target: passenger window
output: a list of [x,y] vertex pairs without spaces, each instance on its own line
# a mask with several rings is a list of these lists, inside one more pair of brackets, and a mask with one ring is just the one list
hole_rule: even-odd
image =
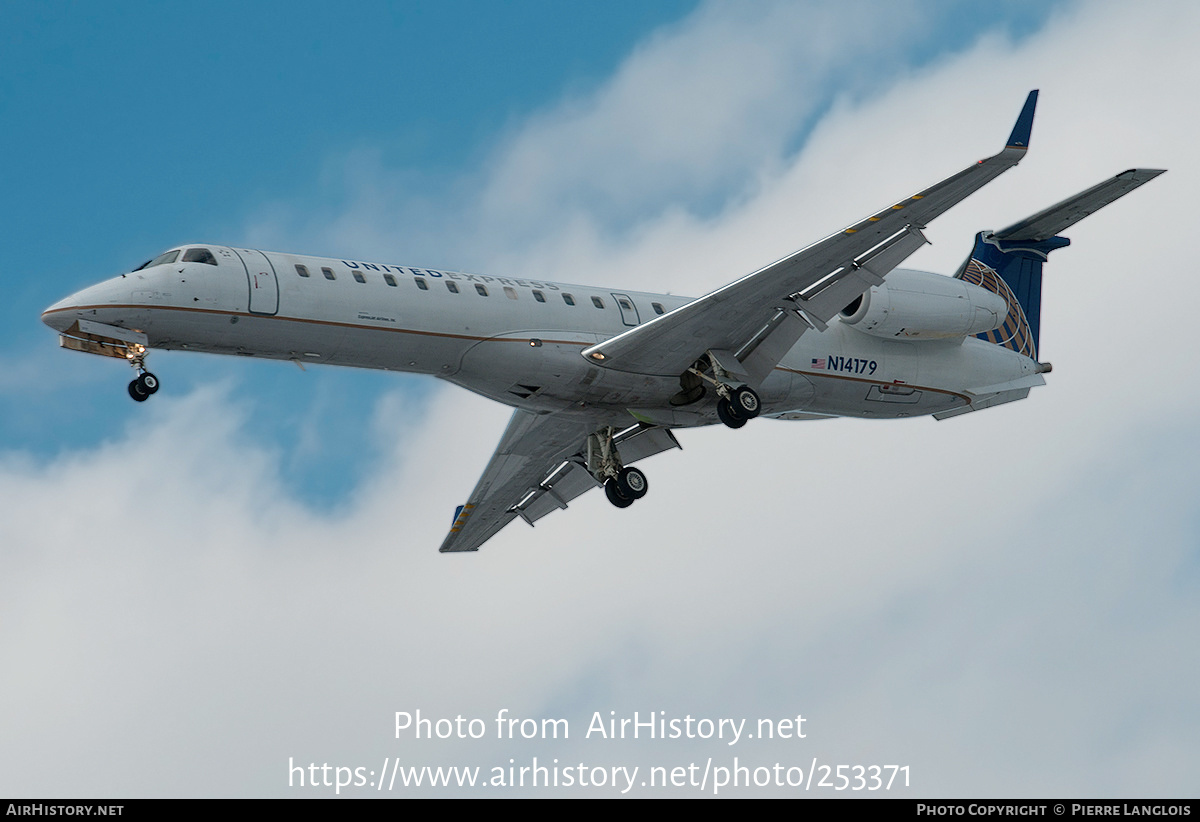
[[506,296],[510,299],[514,300],[518,299],[516,291],[512,287],[504,286],[503,290]]
[[652,307],[656,315],[660,315],[664,314],[664,310],[663,306],[659,303],[653,301]]
[[388,273],[384,273],[383,277],[387,285],[393,287],[397,287],[397,282],[395,278],[392,274]]
[[183,262],[195,262],[207,264],[215,266],[218,264],[212,253],[206,248],[192,248],[187,250],[183,257]]
[[417,286],[420,290],[427,291],[428,287],[426,280],[422,277],[415,278],[415,282]]
[[331,268],[326,267],[322,267],[322,272],[325,278],[330,281],[335,280],[335,275]]
[[459,289],[456,283],[447,280],[445,283],[448,290],[449,291],[456,294],[459,293]]
[[596,308],[601,309],[605,307],[603,302],[601,298],[594,296],[591,299],[592,303]]
[[532,294],[535,300],[542,303],[546,302],[544,294],[539,290],[533,290]]
[[307,278],[310,276],[306,266],[300,264],[296,264],[295,267],[296,272],[300,277]]
[[480,296],[488,297],[488,292],[485,286],[479,284],[475,284],[475,289]]
[[352,274],[355,280],[360,283],[365,283],[366,281],[365,277],[361,272],[357,270],[353,270]]
[[572,295],[568,293],[564,293],[562,296],[565,303],[570,306],[574,306],[576,304],[574,299]]
[[625,310],[632,310],[632,306],[628,300],[622,299],[618,299],[619,307]]

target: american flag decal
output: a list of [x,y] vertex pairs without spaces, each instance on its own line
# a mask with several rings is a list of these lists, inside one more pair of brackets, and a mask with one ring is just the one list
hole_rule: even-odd
[[811,361],[811,367],[815,369],[825,369],[827,361],[825,358],[813,358]]

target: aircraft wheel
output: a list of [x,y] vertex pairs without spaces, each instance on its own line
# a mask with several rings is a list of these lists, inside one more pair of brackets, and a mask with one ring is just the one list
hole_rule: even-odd
[[745,418],[738,416],[734,409],[726,399],[720,399],[717,404],[717,410],[718,416],[722,423],[731,428],[736,429],[745,425],[747,421]]
[[143,402],[149,397],[149,393],[141,384],[139,380],[135,379],[129,383],[128,390],[130,397],[138,402]]
[[138,377],[136,382],[140,383],[141,387],[148,395],[156,393],[160,386],[160,384],[156,376],[149,372],[145,372]]
[[648,490],[648,482],[643,472],[636,468],[626,467],[619,472],[615,480],[618,489],[624,496],[634,500],[640,499],[645,496]]
[[617,481],[611,478],[605,482],[604,487],[606,495],[611,503],[618,508],[626,508],[633,504],[634,499],[623,495],[619,489]]
[[755,391],[747,386],[743,385],[734,390],[731,395],[731,404],[737,415],[747,420],[757,417],[761,409],[760,399]]

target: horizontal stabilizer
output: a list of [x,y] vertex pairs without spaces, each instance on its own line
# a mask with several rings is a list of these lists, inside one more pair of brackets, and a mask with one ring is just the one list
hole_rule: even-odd
[[1163,173],[1163,169],[1130,169],[994,234],[995,239],[1009,241],[1040,241],[1054,236],[1079,221]]

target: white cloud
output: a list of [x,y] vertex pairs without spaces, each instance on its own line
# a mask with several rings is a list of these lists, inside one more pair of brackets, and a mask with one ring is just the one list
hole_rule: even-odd
[[[600,764],[683,764],[704,759],[835,764],[911,763],[914,795],[1179,795],[1192,791],[1198,666],[1194,489],[1195,397],[1189,323],[1174,305],[1189,288],[1183,214],[1196,106],[1176,91],[1195,85],[1190,6],[1084,4],[1019,45],[992,38],[954,59],[832,108],[798,156],[786,154],[786,136],[812,111],[798,104],[758,135],[739,132],[788,87],[755,82],[774,67],[813,72],[812,89],[836,83],[844,63],[835,33],[858,30],[860,51],[886,48],[890,34],[831,12],[799,14],[832,32],[801,57],[786,12],[713,8],[643,46],[606,86],[518,128],[485,177],[477,223],[490,242],[519,220],[512,244],[468,253],[504,266],[561,264],[589,279],[694,292],[715,286],[998,148],[1028,88],[1044,89],[1030,156],[1022,166],[932,226],[921,264],[946,272],[960,262],[976,229],[1000,226],[1131,165],[1166,165],[1170,173],[1068,233],[1076,243],[1049,264],[1042,346],[1058,368],[1029,401],[950,422],[776,424],[682,433],[685,451],[648,460],[651,496],[623,513],[591,494],[530,530],[514,523],[475,556],[441,557],[434,550],[502,431],[506,410],[454,389],[438,393],[419,417],[400,395],[384,398],[375,416],[390,454],[341,511],[316,514],[287,496],[277,457],[244,435],[245,406],[218,389],[154,401],[118,441],[42,462],[8,454],[0,465],[0,539],[10,571],[0,578],[0,641],[5,699],[0,766],[6,782],[32,795],[287,794],[287,759],[375,767],[391,754],[410,763],[492,764],[534,756]],[[568,716],[577,734],[594,711],[809,718],[808,740],[740,743],[431,743],[391,740],[393,711],[489,717],[505,706],[519,716]],[[630,142],[627,127],[663,97],[713,96],[712,109],[679,111],[679,129],[708,135],[677,155],[669,138]],[[658,203],[660,183],[676,196],[727,184],[723,156],[756,180],[715,217]],[[725,29],[760,52],[745,72],[708,73]],[[647,215],[628,230],[612,231],[611,205],[626,189]],[[385,249],[386,214],[357,237]],[[531,227],[566,204],[566,217],[538,232]]]

